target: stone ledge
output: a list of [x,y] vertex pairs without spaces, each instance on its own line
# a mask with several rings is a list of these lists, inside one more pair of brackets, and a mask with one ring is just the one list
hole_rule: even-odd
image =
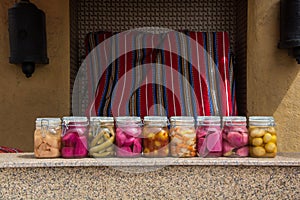
[[197,157],[193,158],[174,158],[170,157],[164,158],[142,158],[144,157],[136,158],[99,158],[65,159],[61,158],[53,159],[35,159],[33,153],[19,153],[17,154],[0,154],[0,168],[23,168],[46,167],[66,167],[109,166],[115,166],[140,167],[147,166],[151,167],[160,166],[300,166],[300,153],[279,153],[276,158],[227,158],[223,157],[217,158],[201,158]]

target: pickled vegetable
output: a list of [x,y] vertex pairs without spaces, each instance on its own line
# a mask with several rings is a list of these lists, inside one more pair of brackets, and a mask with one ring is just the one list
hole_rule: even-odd
[[[132,157],[141,155],[142,149],[142,139],[136,136],[140,136],[141,134],[141,129],[142,128],[138,127],[135,129],[130,128],[129,130],[125,127],[121,127],[123,128],[117,128],[116,131],[116,143],[118,148],[117,153],[118,156],[124,157]],[[130,130],[134,130],[132,135],[130,131]]]
[[143,152],[145,157],[165,157],[169,155],[169,131],[167,125],[168,127],[168,120],[166,116],[146,116],[144,117],[143,138],[143,144],[144,148]]
[[277,150],[277,140],[276,131],[274,127],[275,123],[273,117],[249,117],[249,130],[251,138],[250,139],[250,156],[253,157],[266,157],[271,158],[276,156]]
[[65,158],[82,158],[87,156],[88,154],[88,147],[87,134],[88,130],[87,128],[88,124],[87,119],[86,117],[65,117],[63,118],[64,124],[63,128],[64,127],[62,139],[62,157]]
[[34,154],[36,158],[53,158],[60,157],[61,153],[60,151],[61,149],[61,134],[62,132],[60,124],[61,124],[61,120],[58,118],[37,118],[36,123],[36,129],[34,133]]
[[149,128],[145,127],[143,130],[143,135],[144,155],[147,157],[164,157],[168,156],[169,152],[169,136],[167,128]]
[[55,130],[55,134],[51,133],[50,131],[46,131],[45,136],[46,137],[41,136],[43,135],[40,129],[38,130],[36,130],[34,134],[34,151],[35,157],[40,158],[51,158],[60,157],[61,139],[61,129]]
[[174,157],[192,157],[196,156],[196,135],[195,128],[193,127],[182,126],[182,127],[177,126],[177,127],[171,129],[170,132],[171,137],[171,141],[170,146],[171,144],[171,155]]
[[[249,142],[249,138],[248,131],[246,127],[246,118],[244,117],[224,117],[223,119],[224,123],[223,134],[222,132],[223,140],[223,155],[227,157],[247,157],[249,154],[249,150],[248,146]],[[255,142],[257,144],[261,143],[259,142],[261,141],[256,141],[256,138],[251,138],[251,142]]]
[[103,157],[114,156],[115,152],[114,151],[114,143],[115,139],[114,122],[113,118],[109,117],[91,117],[90,121],[89,138],[89,155],[92,157],[99,158]]
[[76,132],[72,132],[68,133],[68,131],[62,138],[62,147],[63,145],[62,152],[62,157],[66,158],[70,158],[74,157],[75,158],[86,157],[88,153],[87,148],[87,141],[85,136],[81,136]]
[[220,126],[220,117],[218,120],[218,124],[216,125],[203,125],[200,117],[198,117],[198,125],[196,133],[197,137],[197,152],[198,156],[203,157],[217,157],[222,156],[222,132]]
[[[274,129],[270,129],[267,127],[255,127],[257,128],[253,129],[252,130],[255,131],[255,134],[252,134],[251,133],[251,128],[250,130],[250,135],[252,135],[259,136],[257,135],[256,134],[258,132],[262,133],[264,134],[260,134],[259,133],[260,137],[253,138],[251,143],[249,144],[251,145],[250,150],[251,148],[250,155],[253,157],[274,157],[276,156],[277,148],[277,143],[276,145],[277,139],[276,132],[274,132]],[[267,130],[271,130],[272,131],[272,135],[269,131]],[[257,130],[260,129],[260,131]]]

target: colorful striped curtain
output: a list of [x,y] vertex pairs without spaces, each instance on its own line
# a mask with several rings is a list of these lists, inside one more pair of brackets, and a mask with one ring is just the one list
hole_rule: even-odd
[[198,32],[184,31],[180,32],[172,31],[160,34],[148,33],[136,31],[124,32],[126,33],[98,32],[88,34],[85,41],[87,55],[90,103],[87,115],[110,116],[137,116],[156,115],[177,116],[183,115],[198,116],[221,115],[226,116],[237,115],[235,99],[232,58],[230,50],[230,42],[227,32]]

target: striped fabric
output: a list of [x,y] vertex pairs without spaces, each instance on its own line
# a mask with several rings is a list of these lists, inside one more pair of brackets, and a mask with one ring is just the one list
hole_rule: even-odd
[[18,153],[22,152],[22,151],[16,148],[12,148],[3,146],[0,146],[0,153]]
[[[237,114],[236,109],[233,74],[233,69],[229,38],[227,32],[198,32],[184,31],[179,33],[174,31],[161,34],[148,34],[137,32],[129,32],[122,35],[109,32],[88,33],[85,41],[87,56],[90,52],[88,64],[88,72],[90,99],[91,104],[87,114],[91,115],[108,116],[137,116],[156,115],[177,116],[185,115],[196,116],[222,115],[227,116]],[[102,44],[100,48],[95,48],[98,44]]]

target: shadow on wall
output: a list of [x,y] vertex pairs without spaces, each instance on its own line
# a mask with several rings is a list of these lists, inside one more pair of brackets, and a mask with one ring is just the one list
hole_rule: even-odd
[[293,57],[288,56],[288,51],[277,47],[280,37],[280,3],[279,1],[270,5],[260,7],[254,14],[253,21],[249,20],[249,33],[253,32],[254,34],[249,34],[248,41],[248,100],[248,106],[249,115],[273,115],[291,87],[298,76],[300,70],[300,66]]

